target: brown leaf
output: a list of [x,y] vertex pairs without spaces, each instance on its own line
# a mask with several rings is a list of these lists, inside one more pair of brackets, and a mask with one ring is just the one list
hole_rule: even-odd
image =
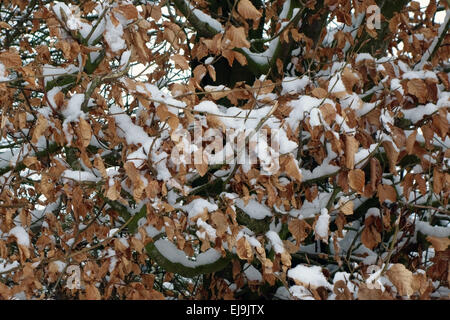
[[427,236],[427,241],[431,242],[431,243],[433,247],[436,251],[443,251],[447,250],[447,249],[450,244],[450,239],[447,237],[439,237]]
[[250,48],[250,43],[247,39],[246,33],[244,28],[242,27],[238,27],[230,26],[223,40],[223,47],[228,49],[239,48]]
[[172,60],[176,63],[175,64],[176,67],[182,69],[180,70],[185,70],[189,69],[189,65],[185,57],[181,55],[177,54],[175,55],[171,55],[170,58]]
[[352,295],[346,284],[343,280],[339,280],[334,284],[333,291],[336,295],[336,300],[353,300],[352,297]]
[[387,157],[389,161],[390,172],[395,175],[397,175],[398,174],[396,168],[397,161],[399,156],[399,152],[396,149],[391,141],[383,141],[382,145],[386,152]]
[[25,157],[23,160],[23,164],[28,167],[30,167],[34,165],[34,164],[38,164],[39,162],[37,158],[37,157],[32,156],[34,157]]
[[349,200],[345,200],[339,199],[338,206],[339,204],[339,210],[345,215],[353,215],[354,205],[353,201]]
[[80,130],[82,146],[85,148],[89,145],[91,140],[92,134],[92,130],[90,125],[87,121],[82,118],[80,118]]
[[372,157],[370,161],[370,178],[372,189],[375,190],[377,185],[381,179],[382,175],[382,170],[381,165],[378,159]]
[[206,74],[207,71],[205,66],[203,65],[198,65],[193,71],[194,77],[197,82],[200,83],[202,79]]
[[156,290],[152,289],[149,293],[149,297],[147,297],[151,300],[165,300],[166,297],[160,292]]
[[22,66],[22,60],[20,56],[16,50],[14,49],[8,49],[10,50],[0,53],[0,62],[4,65],[6,69],[12,68],[16,68]]
[[241,53],[236,51],[232,51],[234,52],[234,58],[238,61],[240,65],[244,66],[247,65],[247,60],[245,56]]
[[403,190],[403,194],[407,201],[408,199],[409,201],[409,196],[412,188],[413,186],[414,177],[413,174],[409,173],[407,173],[404,177],[403,181],[401,183]]
[[419,103],[425,103],[427,100],[427,87],[424,81],[420,79],[412,79],[408,81],[407,86],[408,93],[412,95],[417,97],[419,101]]
[[237,7],[237,10],[240,15],[246,19],[258,20],[260,19],[262,15],[261,14],[254,6],[251,2],[250,0],[240,0]]
[[288,176],[292,177],[299,182],[303,181],[302,180],[302,176],[300,170],[296,161],[291,155],[287,161],[286,160],[285,166],[285,170],[288,175]]
[[440,193],[443,189],[445,182],[445,174],[442,172],[436,167],[433,170],[433,192],[436,194],[440,194]]
[[171,115],[173,116],[171,116],[167,119],[167,123],[168,123],[170,128],[172,129],[170,130],[176,130],[178,128],[179,124],[179,119],[178,117]]
[[291,233],[294,238],[295,238],[297,245],[299,244],[307,238],[309,233],[312,229],[312,228],[305,220],[301,219],[293,219],[289,222],[288,226],[288,229]]
[[408,296],[408,297],[414,293],[412,286],[413,280],[413,276],[412,272],[407,269],[403,264],[397,263],[390,267],[390,268],[386,273],[390,281],[394,284],[397,289],[399,295],[404,296]]
[[138,18],[138,12],[136,8],[136,7],[131,4],[128,4],[124,5],[119,5],[117,8],[124,16],[127,20],[133,19],[133,20]]
[[213,222],[216,228],[217,235],[220,237],[225,234],[228,228],[228,222],[226,217],[223,213],[219,211],[216,211],[211,214],[211,219]]
[[371,216],[370,216],[365,219],[365,227],[362,232],[361,237],[361,241],[367,248],[372,250],[373,249],[381,242],[381,233],[380,235],[381,227],[381,220],[379,217]]
[[215,83],[216,80],[216,73],[215,69],[213,65],[207,65],[207,67],[208,73],[211,78]]
[[86,287],[86,299],[89,300],[101,300],[101,296],[99,290],[92,284],[87,284]]
[[100,155],[96,155],[94,159],[94,165],[96,169],[100,171],[101,174],[104,179],[107,179],[108,177],[104,163]]
[[356,169],[354,170],[350,170],[348,174],[348,178],[349,186],[353,189],[359,193],[363,193],[363,191],[365,183],[365,172],[360,169]]
[[408,155],[412,154],[413,152],[414,145],[416,140],[417,133],[417,129],[410,134],[406,140],[406,150],[408,153]]
[[327,95],[327,91],[325,89],[318,87],[319,88],[314,88],[311,93],[314,97],[321,99],[325,98]]
[[[298,244],[296,245],[290,241],[288,240],[282,240],[284,247],[286,251],[290,258],[290,254],[292,254],[298,252],[299,248],[299,246]],[[288,256],[286,255],[284,257],[286,263],[288,260]],[[282,256],[282,261],[283,259],[283,254]],[[286,265],[288,264],[284,263],[282,263]]]
[[420,298],[421,300],[424,299],[422,296],[428,289],[430,285],[430,284],[425,274],[419,274],[421,273],[417,274],[414,274],[413,276],[412,287],[414,291],[414,292],[418,292],[421,296]]
[[396,200],[396,192],[393,186],[390,185],[378,184],[377,190],[380,203],[382,203],[388,200],[391,202],[395,202]]
[[124,168],[128,177],[132,182],[133,186],[133,197],[138,201],[140,201],[143,192],[145,187],[143,182],[141,179],[139,171],[135,166],[133,162],[129,161],[124,164]]
[[236,243],[236,251],[239,258],[245,260],[251,261],[253,258],[253,252],[251,247],[245,236],[242,236]]
[[226,126],[218,116],[207,114],[206,117],[207,123],[210,128],[222,129],[220,130],[223,132],[225,132],[227,128]]
[[336,116],[336,111],[334,107],[330,104],[329,103],[325,103],[319,107],[319,109],[325,122],[329,125],[335,120]]
[[118,200],[120,197],[120,185],[117,183],[115,183],[111,186],[108,185],[106,195],[107,198],[113,201]]
[[350,69],[346,68],[345,67],[342,73],[342,80],[346,89],[346,91],[350,93],[353,92],[353,86],[359,82],[359,79]]
[[346,135],[345,144],[345,154],[346,166],[349,170],[354,168],[355,160],[355,154],[358,150],[359,146],[359,143],[354,136],[348,135]]
[[35,129],[34,129],[31,141],[34,144],[36,144],[38,140],[44,133],[48,126],[48,122],[46,118],[41,114],[40,114],[37,121]]
[[7,29],[12,29],[12,27],[7,23],[3,21],[0,21],[0,28]]
[[201,152],[201,149],[200,149],[194,152],[194,165],[198,172],[201,177],[202,177],[207,173],[209,168],[208,164],[208,160],[206,154]]
[[390,294],[386,291],[382,291],[381,289],[375,289],[371,288],[369,289],[366,284],[364,284],[364,283],[360,285],[358,292],[358,300],[393,300],[393,297],[389,295]]

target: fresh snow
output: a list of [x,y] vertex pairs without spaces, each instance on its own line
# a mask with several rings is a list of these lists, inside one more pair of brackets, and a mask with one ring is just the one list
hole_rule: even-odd
[[270,241],[275,252],[279,254],[283,253],[285,249],[282,241],[277,232],[271,230],[266,233],[266,236]]
[[328,237],[329,229],[329,225],[330,215],[328,214],[328,210],[325,208],[321,208],[321,213],[316,223],[315,228],[315,234],[322,238],[326,238]]
[[196,216],[203,213],[205,208],[206,208],[208,212],[212,212],[218,210],[218,208],[217,204],[212,203],[206,200],[201,198],[198,198],[193,200],[188,204],[182,207],[182,209],[186,211],[188,214],[189,219],[193,219]]
[[375,60],[371,54],[367,53],[360,53],[356,56],[355,61],[355,63],[358,63],[365,60],[373,60],[373,61]]
[[271,217],[272,213],[268,207],[260,203],[256,200],[254,199],[250,199],[247,204],[248,205],[245,205],[243,200],[241,199],[236,199],[235,202],[236,206],[246,213],[248,215],[253,219],[261,220],[267,217]]
[[248,280],[248,281],[257,282],[262,282],[263,280],[261,273],[252,265],[245,263],[244,268],[244,273]]
[[300,93],[310,82],[310,81],[309,77],[305,76],[304,76],[300,78],[296,77],[286,77],[283,79],[282,86],[282,90],[281,94],[283,95],[287,93],[292,94]]
[[310,286],[313,288],[323,287],[327,288],[332,289],[331,285],[326,279],[324,275],[320,266],[308,266],[299,264],[294,268],[288,270],[288,277],[289,277],[301,283],[305,286]]
[[64,117],[66,122],[78,121],[80,116],[84,116],[84,112],[82,111],[81,110],[81,106],[84,100],[84,94],[74,94],[70,99],[66,108],[61,112]]
[[126,44],[124,39],[122,38],[123,34],[123,27],[121,23],[118,23],[117,27],[113,23],[109,15],[107,15],[106,18],[106,31],[104,35],[105,40],[108,44],[111,49],[111,51],[116,52],[126,48]]
[[425,235],[444,238],[450,237],[450,227],[433,226],[428,223],[429,222],[423,221],[416,221],[416,231],[418,231]]
[[190,268],[194,268],[199,266],[211,264],[217,261],[221,256],[220,252],[212,248],[211,248],[204,252],[197,255],[195,261],[189,259],[183,251],[179,249],[171,242],[164,239],[160,239],[156,241],[155,240],[154,244],[157,250],[167,259],[173,263],[178,263]]
[[17,241],[18,244],[23,246],[28,247],[30,246],[30,240],[28,232],[21,226],[16,226],[9,231],[9,235],[12,236],[16,237]]

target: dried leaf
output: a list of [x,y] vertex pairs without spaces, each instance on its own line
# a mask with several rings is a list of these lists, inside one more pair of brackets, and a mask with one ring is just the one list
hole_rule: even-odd
[[346,284],[343,280],[339,280],[334,284],[333,291],[336,295],[336,300],[353,300],[352,297],[352,295]]
[[361,237],[361,241],[367,248],[372,250],[373,249],[381,242],[381,220],[379,217],[371,216],[370,216],[365,219],[365,226],[363,231],[362,232]]
[[40,114],[37,121],[35,129],[34,129],[31,141],[34,145],[35,144],[37,143],[39,138],[43,135],[48,126],[48,120],[41,114]]
[[305,220],[301,219],[291,219],[288,225],[288,229],[291,233],[294,238],[295,238],[297,245],[304,241],[308,236],[309,232],[313,229],[312,228]]
[[359,193],[363,194],[363,190],[365,185],[365,172],[360,169],[356,169],[354,170],[350,170],[348,174],[348,182],[350,187]]
[[241,237],[236,243],[236,252],[239,258],[245,260],[251,261],[253,258],[253,252],[251,247],[248,241],[245,237]]
[[131,4],[128,4],[124,5],[119,5],[117,8],[124,16],[127,20],[133,20],[138,18],[138,12],[135,6]]
[[89,300],[101,300],[101,296],[99,290],[92,284],[87,284],[86,287],[86,299]]
[[397,263],[392,266],[389,269],[386,273],[390,281],[394,284],[397,289],[399,295],[410,297],[414,292],[412,285],[414,280],[412,272],[407,269],[403,264]]
[[436,251],[446,251],[450,244],[450,239],[447,237],[441,237],[427,236],[427,241],[431,242],[431,243],[433,247]]
[[177,54],[175,55],[171,55],[170,59],[174,61],[176,67],[181,69],[182,70],[187,70],[189,69],[189,65],[188,62],[184,56]]
[[262,15],[261,14],[254,6],[251,2],[250,0],[240,0],[237,6],[237,10],[240,15],[246,19],[258,20],[260,19]]
[[10,50],[0,53],[0,63],[2,63],[7,69],[10,68],[16,68],[22,66],[22,60],[20,56],[16,50],[14,49],[8,49]]
[[353,201],[349,200],[345,200],[339,199],[338,206],[339,206],[339,210],[345,215],[353,215],[354,205]]
[[393,300],[393,297],[389,295],[390,294],[386,291],[382,291],[381,289],[368,288],[366,284],[364,284],[364,283],[360,285],[358,292],[358,300]]
[[408,137],[406,140],[406,151],[407,151],[409,155],[413,153],[413,150],[416,139],[417,134],[417,130],[414,130]]
[[393,186],[390,185],[378,184],[377,190],[378,192],[379,202],[382,203],[388,201],[392,203],[396,201],[396,192]]
[[420,79],[412,79],[408,81],[407,85],[408,93],[412,95],[417,97],[419,101],[419,103],[425,103],[427,100],[427,87],[424,81]]
[[82,146],[84,148],[86,148],[90,143],[92,135],[92,130],[90,125],[87,121],[82,118],[80,118],[80,130]]
[[355,154],[358,150],[359,146],[359,143],[354,136],[350,135],[346,135],[345,144],[345,153],[346,167],[349,169],[353,169],[355,164]]
[[387,157],[389,161],[389,165],[390,171],[392,174],[397,175],[398,173],[396,167],[397,162],[399,155],[399,153],[391,141],[383,141],[382,145],[386,152]]
[[327,91],[325,89],[318,87],[319,88],[314,88],[311,93],[314,97],[321,99],[325,98],[327,95]]
[[433,192],[436,194],[440,194],[444,187],[445,183],[445,174],[442,172],[436,167],[433,170]]
[[193,71],[194,77],[197,82],[200,83],[203,78],[206,74],[207,70],[205,66],[203,65],[198,65]]
[[342,80],[346,89],[346,91],[350,93],[353,92],[353,86],[359,82],[359,78],[348,68],[344,68],[343,72],[342,73]]
[[299,182],[303,181],[302,180],[302,177],[301,172],[295,159],[292,156],[286,161],[285,166],[285,170],[288,175],[288,176],[292,177]]

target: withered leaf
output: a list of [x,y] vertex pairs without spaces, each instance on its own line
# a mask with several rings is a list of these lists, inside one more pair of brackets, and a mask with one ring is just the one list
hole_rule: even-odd
[[414,280],[412,272],[407,269],[403,264],[396,263],[387,270],[386,274],[390,281],[394,284],[398,291],[399,295],[404,296],[411,296],[414,292],[412,285]]
[[382,184],[378,184],[377,190],[380,203],[387,202],[385,201],[395,202],[396,200],[396,192],[393,186],[389,185]]
[[302,242],[307,238],[309,233],[312,229],[312,228],[305,220],[301,219],[291,219],[288,225],[288,230],[290,231],[292,235],[295,239],[297,244],[299,244]]
[[365,219],[365,226],[363,232],[362,230],[361,239],[362,243],[369,249],[374,249],[381,241],[381,219],[378,217],[372,216],[370,216]]
[[246,19],[258,20],[262,15],[254,6],[250,0],[240,0],[237,6],[237,10],[240,15]]
[[82,147],[86,148],[90,143],[92,135],[92,130],[90,125],[85,119],[81,118],[80,119],[80,130],[81,138],[80,136],[82,143]]
[[303,181],[302,180],[302,176],[299,168],[297,163],[295,159],[292,156],[287,159],[285,166],[286,174],[287,172],[288,176],[292,177],[298,181],[299,182]]
[[436,251],[445,251],[450,245],[450,239],[447,237],[441,237],[427,236],[427,241],[431,242],[431,243],[433,247]]
[[355,164],[355,154],[358,150],[359,146],[359,143],[354,136],[350,135],[346,135],[345,144],[345,153],[346,167],[349,169],[353,169]]
[[350,170],[348,174],[348,182],[350,187],[359,193],[363,193],[363,191],[365,184],[365,172],[360,169],[353,169],[355,170]]
[[424,81],[420,79],[412,79],[408,81],[407,85],[408,93],[412,95],[417,97],[419,101],[419,103],[425,103],[427,100],[427,87]]
[[174,61],[175,62],[175,66],[181,69],[181,70],[185,70],[189,69],[189,65],[185,57],[181,55],[177,54],[175,55],[171,55],[170,59]]
[[34,129],[31,141],[32,143],[36,144],[38,140],[44,133],[48,126],[48,120],[41,114],[40,114],[37,121],[35,129]]
[[236,251],[239,258],[245,260],[251,261],[253,258],[253,252],[251,247],[248,241],[245,237],[241,237],[236,243]]

